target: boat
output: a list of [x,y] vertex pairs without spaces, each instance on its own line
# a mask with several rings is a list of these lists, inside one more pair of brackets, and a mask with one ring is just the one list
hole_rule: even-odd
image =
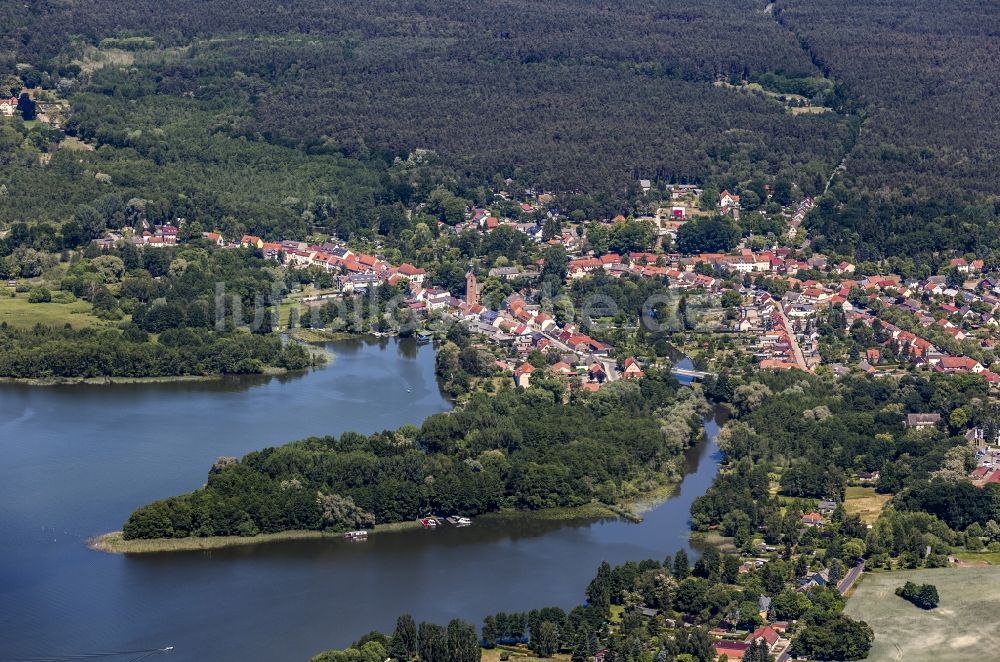
[[468,526],[472,523],[471,519],[467,517],[457,516],[450,516],[446,518],[447,522],[454,525],[462,527],[463,526]]
[[439,526],[439,522],[436,517],[431,516],[419,519],[420,523],[426,528],[433,528]]
[[351,531],[344,533],[344,538],[350,540],[366,540],[368,536],[368,531],[364,530],[357,530],[355,531]]

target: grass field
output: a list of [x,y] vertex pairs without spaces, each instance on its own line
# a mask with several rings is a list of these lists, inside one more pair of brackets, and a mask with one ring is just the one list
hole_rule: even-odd
[[[867,661],[872,662],[903,660],[907,662],[967,662],[997,659],[996,652],[1000,647],[1000,630],[996,626],[1000,616],[1000,567],[954,569],[950,568],[866,574],[847,604],[845,612],[850,616],[867,621],[875,631],[875,642]],[[934,610],[924,611],[895,595],[893,591],[907,581],[935,584],[940,596],[940,606]]]
[[91,314],[92,306],[84,301],[76,301],[67,304],[57,303],[42,303],[34,304],[27,302],[27,293],[18,293],[15,298],[0,296],[0,322],[5,322],[10,326],[21,328],[30,328],[39,323],[50,326],[62,326],[66,323],[70,323],[74,328],[81,328],[104,323]]
[[877,494],[873,488],[867,487],[848,487],[845,494],[844,507],[847,514],[858,514],[864,522],[871,523],[876,520],[888,501],[891,499],[891,495]]
[[951,554],[960,561],[972,565],[989,565],[1000,566],[1000,553],[987,551],[977,552],[971,552],[961,549]]
[[539,658],[532,655],[529,649],[525,647],[498,647],[491,649],[482,649],[482,662],[500,662],[501,655],[507,655],[509,660],[519,662],[549,662],[568,662],[571,656],[564,654],[556,654],[549,658]]

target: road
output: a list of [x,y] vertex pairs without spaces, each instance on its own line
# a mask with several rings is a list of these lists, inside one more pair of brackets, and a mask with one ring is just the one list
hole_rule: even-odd
[[863,572],[865,567],[865,562],[863,559],[851,569],[840,583],[838,587],[838,591],[842,596],[846,594],[847,591],[851,589]]
[[776,306],[777,311],[783,322],[786,330],[797,367],[804,372],[809,372],[803,354],[796,338],[794,330],[780,303]]

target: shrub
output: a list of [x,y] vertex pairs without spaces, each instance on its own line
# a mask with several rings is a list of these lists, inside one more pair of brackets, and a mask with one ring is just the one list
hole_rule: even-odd
[[47,303],[52,301],[52,294],[47,288],[41,287],[36,287],[31,290],[28,297],[28,303]]

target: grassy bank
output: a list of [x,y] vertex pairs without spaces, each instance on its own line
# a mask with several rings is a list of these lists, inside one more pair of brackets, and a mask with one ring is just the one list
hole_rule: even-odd
[[[90,539],[86,544],[93,550],[117,554],[141,554],[207,550],[294,540],[342,539],[342,534],[316,531],[295,530],[247,537],[231,536],[173,538],[125,540],[121,531],[110,532]],[[563,521],[608,519],[620,517],[614,508],[597,502],[578,507],[545,509],[536,511],[503,511],[481,515],[476,520],[477,524],[485,525],[511,523],[517,521]],[[375,535],[381,533],[418,530],[423,526],[415,520],[376,525],[369,533]]]
[[561,507],[530,511],[507,510],[484,514],[478,517],[476,521],[480,523],[499,523],[519,521],[564,521],[610,519],[620,517],[614,507],[596,502],[576,507]]
[[288,337],[304,343],[322,343],[347,340],[355,340],[360,338],[364,338],[366,334],[354,334],[346,332],[321,329],[295,328],[287,331]]
[[[110,532],[90,539],[86,544],[93,550],[117,554],[140,554],[208,550],[294,540],[342,539],[342,534],[316,531],[295,530],[247,537],[231,536],[172,538],[125,540],[121,531]],[[369,534],[421,529],[420,523],[415,521],[380,524],[370,530]]]
[[308,368],[302,370],[290,371],[284,368],[272,366],[265,366],[262,372],[239,375],[227,375],[221,374],[199,375],[132,377],[82,377],[22,378],[0,377],[0,383],[14,383],[41,386],[64,385],[86,385],[139,384],[169,383],[176,382],[198,382],[215,381],[230,377],[266,377],[305,372]]
[[6,377],[0,378],[0,383],[14,383],[43,386],[60,385],[72,385],[89,384],[94,385],[184,382],[210,381],[222,379],[223,375],[210,375],[163,376],[153,377],[63,377],[41,378],[16,378]]

